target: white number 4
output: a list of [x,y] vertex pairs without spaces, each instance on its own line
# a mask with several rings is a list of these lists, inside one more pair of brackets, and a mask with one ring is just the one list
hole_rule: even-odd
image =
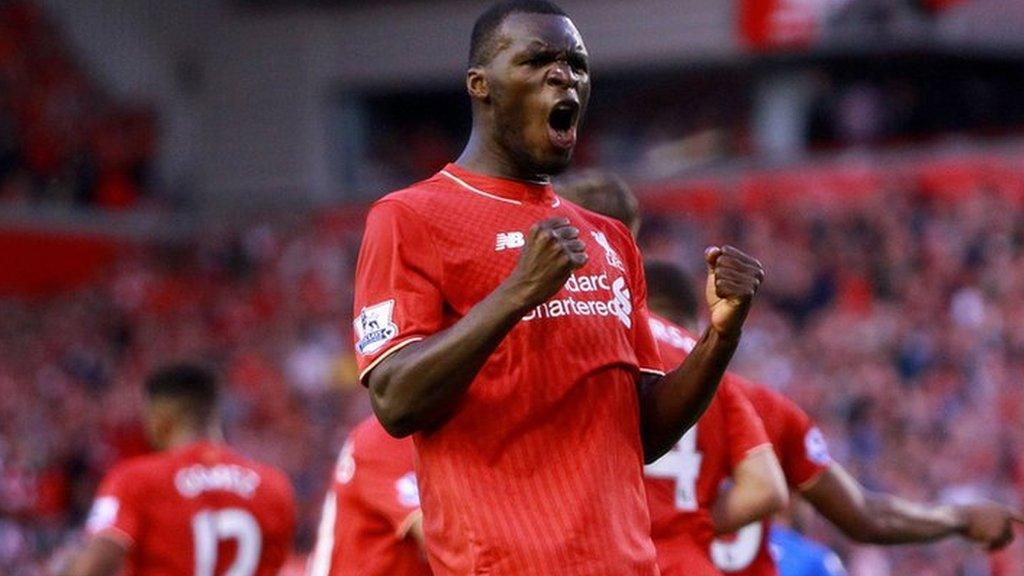
[[216,567],[218,547],[221,540],[237,540],[236,558],[224,576],[252,576],[257,570],[262,546],[262,534],[256,519],[248,512],[242,509],[231,508],[217,511],[202,510],[193,517],[192,522],[195,562],[195,576],[213,576]]
[[655,462],[645,467],[645,475],[651,478],[661,478],[675,480],[675,507],[682,511],[696,511],[699,506],[696,491],[696,486],[700,471],[702,456],[697,450],[697,427],[693,426],[687,432],[673,448]]

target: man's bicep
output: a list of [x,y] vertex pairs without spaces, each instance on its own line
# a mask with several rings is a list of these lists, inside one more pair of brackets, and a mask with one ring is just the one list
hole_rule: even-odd
[[444,300],[441,291],[443,267],[428,228],[412,211],[395,201],[384,201],[376,205],[369,213],[356,271],[353,334],[361,381],[385,358],[402,348],[440,330],[443,322]]

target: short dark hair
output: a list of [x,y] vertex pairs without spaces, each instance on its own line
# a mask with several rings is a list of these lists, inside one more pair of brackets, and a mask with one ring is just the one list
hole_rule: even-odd
[[640,219],[638,201],[626,183],[615,174],[594,170],[590,170],[577,173],[559,181],[556,186],[559,195],[593,212],[618,220],[632,231]]
[[475,22],[472,33],[469,57],[469,63],[470,67],[485,65],[494,57],[495,53],[497,31],[508,16],[515,14],[548,14],[568,17],[567,13],[555,4],[545,0],[508,0],[494,5],[482,14]]
[[219,398],[219,387],[217,378],[213,371],[201,365],[192,363],[176,363],[159,368],[148,377],[145,384],[146,395],[151,400],[165,399],[181,402],[187,413],[199,423],[208,423],[215,413]]
[[696,321],[699,313],[699,298],[696,285],[690,274],[681,267],[671,262],[655,260],[645,262],[644,267],[649,301],[661,301],[672,307],[672,311],[661,311],[662,315],[673,316],[670,320],[680,323],[691,323]]

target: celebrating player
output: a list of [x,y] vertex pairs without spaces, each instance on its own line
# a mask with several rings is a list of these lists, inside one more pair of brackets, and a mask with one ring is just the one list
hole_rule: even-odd
[[351,433],[341,451],[336,468],[333,486],[325,501],[316,546],[310,561],[309,576],[430,576],[430,570],[423,553],[422,516],[414,467],[414,448],[411,439],[396,439],[387,434],[375,417],[371,416],[359,424]]
[[[948,536],[959,535],[990,548],[1000,548],[1013,539],[1012,520],[1021,521],[1019,515],[1001,505],[989,503],[959,506],[932,505],[910,502],[893,495],[869,492],[839,464],[830,458],[824,437],[808,416],[791,401],[771,389],[728,374],[726,381],[736,380],[762,420],[789,485],[845,534],[860,543],[896,544],[934,541]],[[657,329],[684,338],[697,330],[696,288],[686,273],[673,264],[652,261],[647,264],[648,302],[652,313],[675,322]],[[724,573],[763,576],[778,574],[769,547],[770,519],[744,527],[734,538],[716,541],[711,549],[712,559]],[[585,206],[617,219],[635,231],[639,229],[640,219],[637,200],[621,181],[611,176],[593,175],[562,187]],[[718,526],[718,532],[728,531],[728,527]]]
[[743,323],[764,273],[754,259],[731,247],[709,249],[706,255],[712,282],[710,325],[682,367],[665,376],[647,321],[642,262],[627,229],[557,198],[548,179],[568,166],[590,92],[589,59],[581,36],[565,13],[549,2],[524,0],[501,3],[481,15],[474,28],[466,87],[472,101],[473,129],[464,153],[435,176],[377,202],[369,214],[357,268],[355,338],[362,380],[369,388],[374,410],[386,430],[397,436],[415,435],[425,534],[431,566],[436,574],[592,574],[649,575],[657,572],[641,472],[643,461],[654,461],[673,446],[705,409],[738,343]]
[[201,367],[186,364],[169,366],[153,374],[146,382],[147,401],[145,419],[150,439],[163,452],[130,460],[114,468],[102,482],[85,527],[91,538],[85,549],[65,568],[64,576],[112,576],[127,567],[127,574],[150,574],[200,576],[227,573],[238,576],[271,576],[277,574],[290,552],[295,525],[295,505],[291,486],[282,472],[238,455],[223,444],[217,405],[218,391],[215,376]]

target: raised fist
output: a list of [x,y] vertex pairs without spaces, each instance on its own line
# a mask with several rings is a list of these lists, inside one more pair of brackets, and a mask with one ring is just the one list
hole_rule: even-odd
[[731,246],[709,247],[705,253],[708,274],[706,288],[706,297],[711,313],[711,327],[720,334],[729,337],[738,337],[750,308],[752,300],[765,276],[764,269],[758,260]]

